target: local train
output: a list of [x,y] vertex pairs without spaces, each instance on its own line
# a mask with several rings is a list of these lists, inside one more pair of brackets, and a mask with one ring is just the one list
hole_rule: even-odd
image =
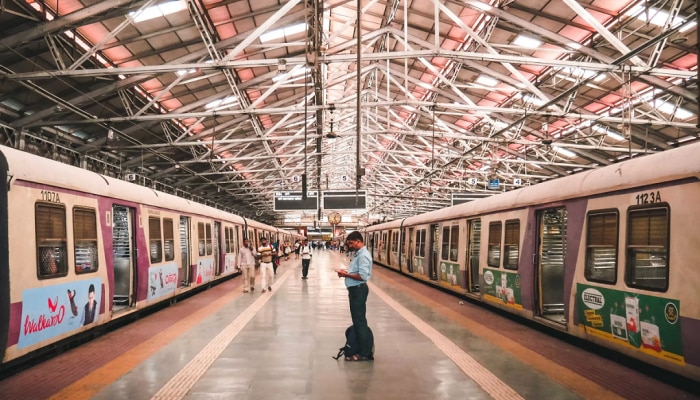
[[0,145],[0,182],[5,182],[0,191],[0,370],[86,332],[154,305],[170,301],[191,291],[238,274],[236,266],[237,254],[245,237],[253,239],[256,246],[261,237],[282,242],[297,240],[301,235],[154,190]]
[[619,163],[427,213],[363,228],[365,240],[377,263],[418,279],[609,348],[700,382],[700,193],[700,144],[691,144],[676,149],[638,157]]

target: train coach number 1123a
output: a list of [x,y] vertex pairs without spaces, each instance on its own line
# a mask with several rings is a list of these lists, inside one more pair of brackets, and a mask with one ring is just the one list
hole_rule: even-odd
[[657,192],[641,193],[636,196],[637,205],[638,204],[650,204],[659,203],[663,200],[661,200],[660,191],[655,191]]

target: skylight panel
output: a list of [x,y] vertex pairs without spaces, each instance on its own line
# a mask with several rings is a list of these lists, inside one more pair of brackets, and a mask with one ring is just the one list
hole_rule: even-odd
[[519,35],[513,40],[512,44],[526,48],[529,48],[534,49],[539,47],[542,43],[540,40],[530,37],[523,35]]
[[[646,8],[640,4],[633,7],[624,14],[626,15],[635,17],[641,21],[650,23],[662,27],[665,25],[669,17],[669,13],[654,7],[650,7]],[[671,26],[676,26],[685,22],[685,18],[679,16],[675,16],[672,21]],[[678,31],[682,33],[689,30],[696,26],[696,22],[694,21],[686,25]]]
[[687,110],[680,107],[676,108],[673,104],[662,100],[656,100],[653,102],[653,106],[660,111],[667,114],[673,115],[677,118],[683,120],[691,118],[694,114]]
[[139,12],[139,11],[128,13],[135,23],[141,22],[175,13],[186,9],[186,2],[181,0],[176,0],[149,7]]
[[228,96],[227,98],[215,100],[206,104],[204,109],[219,109],[236,102],[237,98],[236,96]]
[[576,154],[571,151],[565,149],[558,146],[552,146],[552,149],[558,153],[567,157],[572,158],[576,156]]
[[305,31],[307,27],[305,23],[298,23],[300,24],[293,25],[262,34],[259,38],[261,42],[267,42],[278,39],[295,34],[300,33]]

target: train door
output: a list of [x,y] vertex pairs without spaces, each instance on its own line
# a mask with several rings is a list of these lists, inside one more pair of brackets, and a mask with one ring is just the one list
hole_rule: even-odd
[[221,227],[221,223],[218,221],[214,221],[214,227],[212,240],[213,246],[213,251],[214,275],[217,276],[221,274],[221,253],[220,248],[221,250],[220,239],[221,235],[220,233]]
[[537,267],[536,271],[537,275],[538,297],[538,312],[539,316],[558,323],[566,323],[564,305],[564,271],[566,247],[566,236],[567,212],[564,207],[541,210],[537,215],[538,230]]
[[439,247],[436,243],[439,237],[439,228],[438,224],[432,224],[430,227],[430,238],[428,242],[429,264],[429,279],[433,280],[437,280],[437,275],[438,253]]
[[135,264],[135,241],[134,237],[135,227],[135,210],[129,207],[113,205],[112,210],[112,232],[114,265],[114,290],[112,302],[112,310],[117,311],[135,305],[135,295],[134,290],[136,281]]
[[480,293],[479,266],[480,251],[481,235],[481,221],[477,219],[467,221],[467,229],[468,233],[467,237],[468,243],[467,242],[466,273],[466,288],[469,293]]
[[192,263],[191,256],[191,242],[190,231],[191,222],[189,217],[180,216],[180,222],[179,226],[180,238],[181,263],[178,272],[181,286],[189,286],[191,282],[191,267]]
[[407,254],[406,261],[407,269],[409,273],[413,273],[413,266],[414,244],[414,228],[409,228],[408,232],[408,240],[409,238],[408,247],[406,253]]

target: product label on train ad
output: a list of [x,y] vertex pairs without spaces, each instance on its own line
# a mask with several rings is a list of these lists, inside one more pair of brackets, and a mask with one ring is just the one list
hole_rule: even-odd
[[684,365],[684,356],[682,348],[680,320],[680,302],[675,300],[615,290],[582,284],[577,284],[577,290],[578,296],[576,301],[578,324],[584,328],[586,332],[619,344],[632,347],[653,356]]
[[22,291],[22,315],[18,345],[20,349],[74,330],[97,321],[102,301],[102,279],[89,279],[74,282],[26,290]]
[[442,262],[440,265],[440,280],[446,283],[451,286],[459,287],[459,264],[455,263],[450,263]]
[[197,264],[196,275],[196,284],[203,284],[212,281],[214,276],[214,272],[213,259],[200,259]]
[[494,269],[484,269],[483,279],[484,283],[483,294],[485,299],[494,302],[498,302],[519,310],[523,310],[521,292],[520,275],[517,273],[510,273]]
[[149,268],[149,275],[148,300],[156,299],[173,293],[177,287],[178,279],[178,269],[176,263],[171,263]]
[[225,275],[230,274],[235,272],[235,268],[236,254],[226,254],[225,256],[224,265],[224,269],[222,273]]

